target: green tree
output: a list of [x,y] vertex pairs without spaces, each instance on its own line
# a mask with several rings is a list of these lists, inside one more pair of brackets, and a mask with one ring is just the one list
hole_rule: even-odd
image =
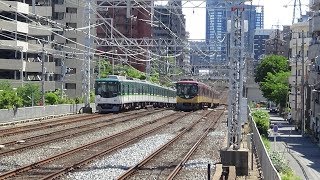
[[13,89],[9,82],[5,81],[4,82],[0,82],[0,109],[6,109],[17,108],[22,106],[22,100],[17,94],[16,90]]
[[282,111],[282,108],[285,107],[286,104],[289,91],[289,84],[288,79],[290,75],[290,72],[280,72],[275,74],[269,73],[268,73],[266,79],[265,77],[265,81],[260,83],[260,88],[263,93],[263,96],[272,101],[278,104],[280,104],[280,111]]
[[97,74],[99,71],[99,67],[100,69],[100,76],[101,78],[105,78],[110,74],[112,74],[112,66],[110,62],[108,61],[110,60],[102,59],[104,60],[100,60],[97,64],[96,66],[96,70]]
[[54,92],[47,92],[45,95],[45,100],[46,104],[48,104],[53,105],[58,104],[59,100],[59,96]]
[[17,91],[18,96],[21,97],[23,104],[23,106],[32,106],[32,101],[34,102],[34,106],[35,105],[39,103],[41,98],[41,94],[39,85],[31,83],[27,83],[29,84],[25,84],[25,85],[18,88]]
[[288,60],[283,56],[275,55],[272,55],[265,57],[258,66],[256,70],[255,77],[255,81],[258,82],[263,82],[264,80],[267,76],[268,72],[269,72],[273,74],[283,71],[281,72],[287,72],[289,71],[289,67]]

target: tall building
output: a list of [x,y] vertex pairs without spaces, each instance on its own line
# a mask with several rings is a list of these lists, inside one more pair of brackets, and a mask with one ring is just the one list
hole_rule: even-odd
[[[216,56],[210,58],[210,62],[221,63],[226,62],[228,46],[227,45],[228,41],[228,37],[227,32],[228,22],[231,18],[231,7],[223,0],[207,0],[206,25],[206,42],[208,43],[210,50],[216,52]],[[248,31],[245,34],[245,38],[244,42],[245,42],[246,51],[250,57],[253,53],[253,47],[254,29],[262,29],[264,25],[264,10],[263,6],[245,5],[244,19],[247,25],[248,26],[244,28]]]
[[[181,0],[175,1],[177,0],[170,0],[167,5],[159,5],[154,7],[154,21],[156,24],[152,29],[152,37],[155,39],[160,39],[179,42],[178,44],[182,44],[181,42],[187,41],[186,30],[186,20],[183,13],[181,8],[182,6]],[[164,53],[171,54],[182,54],[179,56],[174,58],[177,66],[184,66],[186,62],[184,62],[185,56],[183,52],[184,47],[178,46],[165,47],[167,48],[162,51],[168,51]],[[161,51],[160,47],[154,49]],[[158,53],[160,52],[155,52]]]
[[[115,45],[117,44],[114,38],[121,39],[127,38],[131,39],[135,39],[138,43],[145,38],[152,38],[151,17],[151,9],[142,7],[134,7],[130,9],[130,13],[128,13],[127,8],[121,8],[115,6],[120,6],[125,7],[127,4],[120,4],[116,1],[113,8],[110,3],[111,2],[105,1],[107,2],[100,2],[100,6],[111,6],[103,10],[99,10],[100,15],[98,21],[109,21],[110,23],[118,32],[110,30],[110,26],[101,26],[97,28],[97,34],[99,38],[105,38],[113,41],[113,45],[111,46],[98,47],[98,49],[105,51],[110,51],[115,53],[113,54],[121,54],[121,56],[116,55],[114,56],[110,56],[110,59],[113,59],[115,63],[127,63],[131,65],[142,72],[146,72],[146,64],[144,60],[149,59],[147,53],[142,54],[144,55],[126,56],[126,54],[131,54],[131,53],[123,49],[123,47]],[[138,50],[133,45],[125,47],[131,50]],[[152,3],[149,1],[145,1],[143,2],[150,5]],[[133,0],[131,4],[136,4]],[[143,61],[139,61],[140,58]],[[125,37],[121,36],[124,35]]]
[[265,49],[266,51],[266,55],[274,54],[277,55],[281,55],[288,58],[290,57],[290,52],[289,50],[291,33],[290,30],[290,26],[283,26],[283,30],[282,31],[279,29],[275,29],[273,33],[271,34],[269,39],[267,40],[266,41],[266,45]]
[[191,66],[208,65],[210,65],[209,60],[209,54],[208,47],[205,41],[191,41],[190,44],[191,51],[190,52],[190,62]]
[[[50,19],[52,15],[51,0],[35,0],[32,7],[32,0],[27,0],[23,2],[16,0],[18,1],[1,1],[0,6],[0,80],[8,80],[15,88],[25,83],[35,83],[41,85],[42,77],[44,81],[44,91],[52,91],[59,87],[59,83],[58,82],[61,75],[53,60],[53,51],[50,44],[52,36],[51,26],[46,19],[36,17],[36,15],[42,16]],[[44,64],[44,68],[41,68],[42,61]]]
[[254,54],[254,59],[255,61],[259,61],[265,56],[266,52],[265,45],[266,47],[266,39],[267,41],[270,37],[270,35],[275,31],[271,29],[256,29],[254,35],[254,50],[253,48]]
[[215,56],[210,57],[210,59],[209,59],[211,63],[221,63],[226,61],[227,55],[227,37],[226,39],[227,33],[227,13],[228,13],[226,4],[224,0],[208,0],[206,6],[207,11],[206,12],[206,43],[207,43],[209,47],[209,51],[215,52]]
[[[56,65],[56,69],[60,70],[62,75],[61,76],[59,89],[62,88],[67,95],[71,97],[81,97],[84,92],[82,92],[84,84],[83,83],[84,76],[83,75],[85,70],[84,67],[84,60],[86,55],[86,51],[84,46],[86,38],[86,30],[83,30],[84,24],[85,13],[84,0],[78,3],[74,1],[58,0],[54,0],[52,3],[52,9],[53,13],[52,20],[59,24],[63,29],[56,31],[53,35],[53,39],[55,43],[54,49],[57,50],[54,56],[54,61]],[[96,18],[93,11],[91,17],[91,24],[95,24]],[[95,78],[94,74],[92,74],[90,87],[93,89],[93,83]],[[96,37],[96,30],[93,28],[91,28],[91,35]],[[94,61],[91,61],[91,72],[93,72],[94,66]],[[93,42],[93,38],[91,38],[91,48],[96,48]],[[90,8],[95,8],[94,3]]]

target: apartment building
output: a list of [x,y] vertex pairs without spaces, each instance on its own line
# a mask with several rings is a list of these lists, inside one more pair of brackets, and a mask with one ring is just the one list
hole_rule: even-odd
[[[57,85],[55,81],[59,79],[60,75],[60,71],[58,71],[53,60],[53,53],[50,42],[52,33],[51,32],[52,29],[50,24],[43,18],[36,17],[34,14],[51,19],[52,13],[51,0],[35,0],[33,6],[31,0],[26,0],[22,2],[17,0],[18,1],[1,1],[0,6],[0,80],[8,80],[14,87],[18,87],[25,83],[36,83],[41,85],[42,75],[44,79],[44,91],[51,91],[55,90]],[[44,62],[44,68],[42,68],[42,62]]]
[[277,55],[281,55],[288,58],[289,56],[289,43],[291,35],[290,30],[290,26],[283,26],[283,30],[282,31],[279,29],[275,29],[273,33],[271,34],[269,39],[265,41],[265,54],[268,55],[272,54]]
[[[309,24],[311,37],[311,41],[309,46],[309,50],[308,57],[310,61],[310,71],[307,78],[308,82],[306,86],[310,96],[310,105],[307,109],[310,115],[310,128],[315,138],[319,143],[320,137],[320,50],[320,16],[319,12],[320,8],[320,0],[309,0],[309,9],[313,12],[310,21],[309,19]],[[307,103],[308,105],[308,100]]]
[[[293,24],[291,27],[291,31],[290,50],[291,57],[289,59],[291,69],[291,73],[289,78],[289,82],[291,89],[289,95],[289,100],[290,104],[289,105],[291,109],[292,120],[301,128],[302,113],[302,109],[307,109],[306,102],[303,106],[301,99],[302,81],[302,77],[306,81],[307,74],[308,72],[308,68],[307,64],[309,63],[308,56],[308,45],[311,40],[309,36],[309,22],[304,21]],[[302,69],[302,64],[304,64],[304,78],[302,73],[303,67]],[[304,48],[304,52],[303,53],[302,48]],[[302,43],[304,41],[304,46]],[[306,92],[303,94],[307,94]]]
[[[53,58],[57,68],[62,72],[61,79],[57,82],[59,89],[62,88],[68,97],[81,97],[83,94],[82,90],[83,88],[83,78],[84,80],[83,72],[85,71],[84,67],[84,61],[87,51],[83,45],[86,44],[87,28],[83,28],[89,24],[85,24],[86,15],[85,14],[85,1],[78,1],[56,0],[52,0],[52,20],[58,23],[62,30],[58,30],[53,34],[53,38],[55,45],[54,47],[57,51]],[[91,48],[91,53],[95,52],[94,50],[96,47],[93,41],[96,34],[96,28],[91,27],[91,34],[92,36],[90,40]],[[91,57],[91,81],[90,88],[93,89],[95,76],[93,72],[95,62],[92,55]],[[96,7],[95,1],[92,1],[91,20],[91,25],[96,23],[95,11],[94,7]]]
[[[176,54],[182,54],[175,58],[175,65],[182,67],[188,66],[189,62],[188,57],[184,55],[183,49],[186,47],[182,47],[181,44],[187,40],[186,25],[186,21],[183,13],[181,8],[182,4],[181,0],[175,1],[177,0],[171,0],[165,5],[159,5],[154,7],[154,18],[155,24],[152,28],[152,37],[156,39],[163,39],[169,41],[175,40],[180,46],[175,46],[163,47],[162,51],[169,55]],[[156,47],[155,53],[159,53],[161,47]]]
[[266,52],[266,42],[270,37],[270,35],[275,31],[271,29],[256,29],[254,35],[254,47],[253,45],[254,59],[257,63],[258,62],[265,56]]
[[[151,9],[150,7],[151,1],[144,1],[142,6],[138,6],[136,5],[128,10],[125,3],[121,3],[115,2],[114,3],[106,1],[99,1],[99,5],[105,7],[109,7],[104,9],[99,9],[100,16],[99,17],[98,22],[108,21],[110,25],[106,25],[98,27],[97,30],[97,34],[100,38],[113,41],[111,46],[99,46],[96,48],[106,51],[113,52],[114,55],[110,55],[107,59],[112,60],[115,64],[122,63],[126,64],[127,63],[139,70],[139,71],[146,72],[146,67],[147,65],[145,60],[150,59],[149,54],[141,49],[136,47],[132,44],[123,44],[122,47],[118,47],[121,41],[128,38],[139,44],[144,40],[152,37],[151,18]],[[128,54],[132,54],[132,52],[139,52],[139,55],[126,55]],[[111,30],[110,24],[118,31]],[[135,0],[130,3],[135,4]],[[146,50],[150,47],[144,47]],[[114,38],[118,38],[116,42]],[[123,8],[119,8],[120,5]]]

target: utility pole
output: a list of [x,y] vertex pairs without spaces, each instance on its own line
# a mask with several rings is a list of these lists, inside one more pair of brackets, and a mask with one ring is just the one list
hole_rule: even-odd
[[22,88],[24,86],[24,82],[23,73],[24,68],[22,67],[24,67],[23,58],[23,49],[21,46],[21,69],[20,76]]
[[67,70],[66,68],[68,67],[65,67],[65,51],[62,51],[62,55],[61,70],[61,98],[63,98],[64,84],[64,79],[66,75]]
[[45,98],[44,96],[45,92],[44,88],[45,80],[45,70],[44,66],[45,62],[45,55],[44,42],[42,42],[42,54],[41,61],[42,75],[41,79],[42,83],[41,88],[42,88],[41,93],[42,101],[42,105],[45,106]]
[[276,29],[276,35],[275,42],[275,46],[276,54],[279,55],[279,49],[278,45],[280,37],[279,34],[279,29]]
[[100,62],[101,58],[100,60],[100,54],[98,57],[98,79],[102,78],[101,77],[101,60]]
[[305,86],[304,81],[304,68],[305,70],[304,65],[304,31],[302,31],[302,44],[301,49],[302,47],[301,52],[302,55],[301,59],[302,65],[301,82],[301,102],[302,106],[301,111],[302,124],[300,125],[302,125],[301,129],[302,131],[302,135],[304,135],[305,131],[305,101],[304,90]]
[[298,89],[298,83],[297,85],[298,77],[298,38],[297,40],[298,35],[296,38],[296,47],[295,62],[295,124],[298,124],[298,112],[297,105]]

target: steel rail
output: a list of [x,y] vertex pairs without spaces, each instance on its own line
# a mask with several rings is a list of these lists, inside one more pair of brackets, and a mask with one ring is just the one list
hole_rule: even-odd
[[[40,122],[42,121],[40,120],[37,121],[41,121],[35,124],[22,125],[17,127],[2,128],[0,129],[0,133],[11,131],[12,131],[24,128],[34,127],[36,125],[45,125],[49,123],[54,123],[66,121],[69,118],[73,118],[86,117],[93,116],[91,115],[86,115],[80,116],[72,115],[70,116],[58,117],[56,120],[52,119],[50,121],[46,122]],[[18,121],[18,123],[14,123],[8,124],[8,126],[13,125],[15,125],[19,123]],[[30,122],[38,122],[36,121],[27,121]]]
[[214,127],[219,121],[219,120],[223,114],[223,110],[218,116],[217,120],[211,123],[211,125],[210,125],[199,139],[188,152],[180,162],[175,168],[169,175],[166,180],[172,180],[179,172],[190,157],[196,150],[210,131],[215,129],[215,127]]
[[[131,128],[122,132],[113,135],[79,147],[65,152],[31,164],[30,165],[26,165],[17,169],[6,172],[2,174],[0,174],[0,179],[4,179],[18,174],[19,173],[27,171],[35,168],[55,160],[59,159],[88,148],[99,144],[107,142],[112,139],[117,138],[124,134],[128,133],[128,132],[136,130],[142,127],[150,124],[152,122],[148,122],[139,126]],[[50,177],[57,177],[66,172],[78,167],[82,164],[86,163],[93,160],[94,158],[111,152],[117,149],[118,148],[130,143],[131,142],[155,131],[165,126],[166,125],[178,120],[182,117],[184,117],[188,115],[189,114],[184,114],[184,115],[176,118],[166,123],[146,132],[138,136],[132,138],[128,140],[101,152],[100,153],[83,160],[80,162],[71,166],[65,168],[44,178],[45,179],[53,179]],[[154,122],[165,119],[173,115],[171,114],[153,121]]]
[[[90,120],[95,118],[104,117],[101,115],[92,115],[88,117],[79,117],[68,119],[64,119],[64,122],[60,122],[55,124],[46,123],[42,123],[40,126],[26,129],[19,129],[7,132],[1,133],[0,132],[0,137],[2,137],[19,134],[20,133],[25,133],[38,130],[55,127],[60,126],[77,122],[82,121]],[[32,125],[35,126],[37,126],[37,124]]]
[[[15,149],[11,149],[6,151],[0,152],[0,156],[9,155],[7,154],[13,153],[24,150],[25,149],[38,146],[45,144],[62,139],[67,137],[79,135],[83,134],[112,125],[120,123],[138,118],[145,116],[147,116],[159,112],[147,112],[147,110],[145,114],[141,114],[131,117],[128,119],[124,119],[120,121],[112,122],[105,122],[101,121],[90,124],[88,124],[58,131],[50,133],[40,135],[24,139],[22,140],[26,140],[35,138],[39,137],[40,138],[44,136],[46,137],[50,135],[58,134],[63,132],[67,132],[74,129],[79,130],[79,128],[85,128],[87,127],[89,129],[84,129],[83,131],[79,131],[68,133],[70,134],[62,135],[57,137],[46,139],[42,141],[31,144],[25,146],[19,147]],[[110,119],[110,120],[114,120],[119,119],[130,116],[132,116],[133,115],[129,115],[127,116],[123,116]],[[104,124],[102,123],[106,123],[106,124],[96,127],[94,127],[90,128],[90,126],[100,124]],[[16,143],[16,141],[11,141],[13,142],[9,142],[6,144],[10,143]]]
[[182,131],[175,137],[165,144],[163,145],[154,152],[139,163],[132,167],[117,178],[119,180],[123,180],[129,177],[137,170],[148,162],[157,155],[174,142],[178,139],[183,135],[186,133],[193,127],[197,124],[205,117],[212,113],[214,111],[210,111],[202,116],[197,120],[190,125],[190,126],[186,128]]

